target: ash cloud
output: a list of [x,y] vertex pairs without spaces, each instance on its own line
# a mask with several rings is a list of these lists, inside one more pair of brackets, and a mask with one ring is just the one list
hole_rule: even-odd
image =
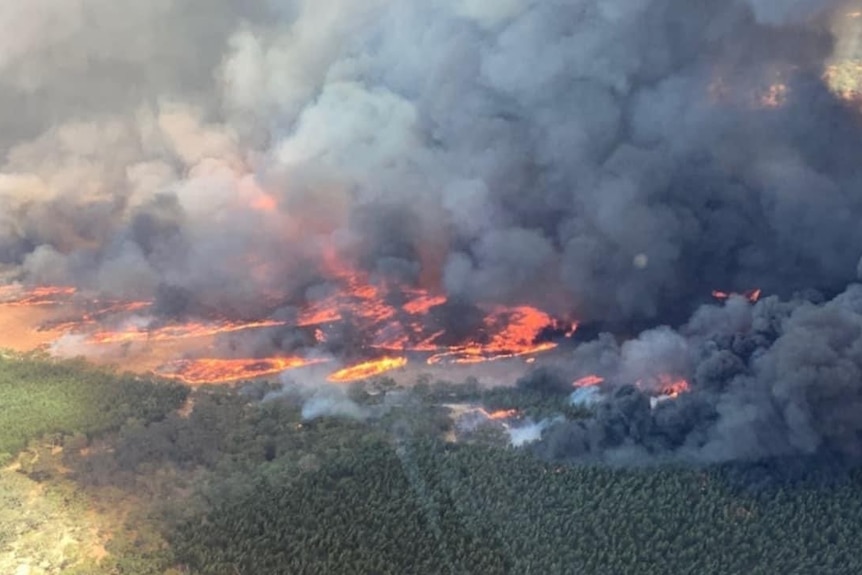
[[842,17],[856,2],[754,0],[692,3],[679,0],[561,2],[448,0],[417,4],[380,0],[358,4],[342,0],[149,2],[86,0],[58,7],[43,1],[1,8],[0,91],[5,129],[0,140],[0,263],[26,281],[72,283],[122,297],[191,292],[200,307],[250,317],[274,311],[262,293],[297,303],[312,284],[326,279],[324,251],[384,276],[442,289],[464,301],[532,303],[583,319],[622,326],[680,320],[714,288],[744,290],[755,286],[784,295],[811,286],[836,294],[847,284],[862,253],[858,161],[862,147],[856,112],[828,90],[820,76],[836,55],[851,58],[858,31]]

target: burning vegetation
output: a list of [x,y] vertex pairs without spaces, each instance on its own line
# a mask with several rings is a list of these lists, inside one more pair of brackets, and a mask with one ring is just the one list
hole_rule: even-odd
[[[0,355],[0,572],[9,572],[152,573],[630,573],[860,573],[858,516],[862,457],[862,24],[861,0],[546,0],[357,1],[339,0],[6,1],[0,14],[0,345],[39,353]],[[43,525],[14,515],[42,491],[84,522],[112,495],[149,506],[131,519],[28,540]],[[105,547],[84,557],[65,553],[66,542],[88,539]],[[133,373],[98,369],[70,356],[119,365]],[[55,549],[50,562],[32,559],[45,541]],[[118,533],[112,543],[86,533]],[[797,491],[797,476],[815,479]]]
[[[152,313],[155,302],[124,302],[85,298],[73,288],[42,286],[27,289],[21,286],[10,286],[5,289],[4,305],[19,308],[31,306],[54,306],[60,319],[44,322],[39,329],[49,326],[55,332],[80,336],[87,347],[154,343],[227,336],[241,332],[276,331],[280,328],[308,331],[313,334],[303,356],[246,358],[191,358],[171,360],[158,367],[157,372],[192,384],[226,382],[278,374],[284,371],[326,362],[315,354],[328,355],[329,333],[345,329],[360,333],[358,353],[370,356],[381,352],[409,354],[431,365],[446,363],[472,364],[495,360],[540,354],[559,346],[547,334],[561,338],[570,337],[578,326],[574,323],[562,322],[531,306],[476,308],[484,317],[476,323],[475,330],[462,338],[462,343],[446,344],[454,339],[434,316],[434,310],[447,305],[447,297],[434,295],[422,290],[375,286],[360,274],[339,271],[328,295],[302,305],[293,320],[190,320],[162,319]],[[379,375],[407,365],[408,356],[391,356],[365,359],[330,374],[329,380],[342,383]]]

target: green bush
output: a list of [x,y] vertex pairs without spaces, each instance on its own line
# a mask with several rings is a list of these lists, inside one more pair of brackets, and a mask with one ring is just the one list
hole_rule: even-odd
[[188,394],[188,388],[177,383],[129,374],[117,374],[107,370],[89,366],[80,361],[60,361],[37,356],[11,357],[7,355],[0,358],[0,452],[16,453],[31,440],[47,434],[92,434],[117,429],[132,417],[147,422],[155,421],[182,405]]

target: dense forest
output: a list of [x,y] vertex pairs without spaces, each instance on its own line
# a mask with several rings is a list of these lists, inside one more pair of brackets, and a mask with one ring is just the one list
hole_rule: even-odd
[[824,493],[815,490],[784,488],[754,496],[743,496],[728,484],[722,471],[660,470],[625,471],[596,468],[554,468],[523,454],[468,445],[446,445],[436,442],[374,443],[337,457],[298,481],[283,481],[273,472],[254,474],[244,490],[215,503],[212,509],[182,525],[174,536],[178,557],[202,573],[561,573],[704,574],[759,573],[767,574],[860,573],[862,540],[858,514],[862,508],[862,476],[850,476]]
[[15,462],[0,473],[0,571],[81,575],[359,574],[564,573],[591,574],[846,574],[862,572],[862,472],[798,464],[791,475],[777,462],[703,468],[653,467],[638,469],[564,465],[539,459],[528,449],[510,447],[499,423],[489,422],[484,431],[452,438],[453,419],[444,404],[462,402],[541,415],[583,416],[566,408],[551,379],[534,378],[513,388],[487,390],[470,381],[460,385],[422,380],[410,391],[384,379],[340,389],[339,398],[373,415],[303,417],[308,398],[262,382],[189,390],[172,383],[98,370],[79,363],[28,357],[0,361],[3,400],[14,406],[22,425],[4,411],[3,441]]
[[188,389],[178,384],[130,374],[117,374],[108,370],[89,366],[82,360],[54,360],[38,354],[21,355],[6,353],[0,356],[0,458],[21,449],[29,440],[51,433],[70,434],[74,432],[90,435],[109,430],[117,429],[132,417],[146,423],[156,420],[180,406],[188,395]]

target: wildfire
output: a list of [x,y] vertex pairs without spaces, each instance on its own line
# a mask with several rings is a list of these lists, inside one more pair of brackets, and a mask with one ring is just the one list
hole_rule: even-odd
[[[472,342],[464,345],[450,347],[444,352],[436,354],[427,359],[427,364],[436,364],[447,359],[455,363],[476,363],[535,354],[548,351],[557,347],[557,343],[549,342],[535,343],[542,330],[555,323],[552,318],[538,309],[527,306],[523,306],[512,309],[496,309],[485,318],[484,332],[491,335],[487,343]],[[571,333],[577,328],[576,324],[572,324]]]
[[654,378],[648,380],[649,384],[645,385],[643,380],[639,380],[635,383],[636,387],[642,389],[646,388],[653,395],[650,399],[650,402],[653,407],[663,401],[676,399],[682,394],[690,391],[690,386],[687,380],[683,378],[666,374],[662,374]]
[[15,306],[54,305],[64,302],[76,293],[75,287],[61,286],[39,286],[26,291],[18,285],[10,285],[8,286],[0,286],[0,305]]
[[661,395],[667,396],[672,399],[675,399],[683,393],[689,392],[690,388],[688,381],[682,378],[675,378],[668,375],[659,375],[660,391]]
[[196,385],[206,383],[225,383],[277,374],[287,370],[318,364],[327,361],[322,359],[316,359],[312,360],[299,357],[285,357],[281,358],[253,359],[217,359],[213,358],[180,360],[167,364],[158,370],[160,374],[166,377],[177,379],[191,385]]
[[521,412],[516,409],[504,409],[492,411],[488,411],[484,407],[468,404],[446,404],[444,406],[450,409],[455,417],[463,417],[467,415],[476,414],[480,416],[484,420],[504,422],[521,416]]
[[[228,319],[198,318],[192,321],[166,323],[146,314],[151,301],[123,301],[95,298],[88,300],[73,287],[43,286],[27,290],[18,285],[0,287],[0,306],[46,306],[73,303],[72,307],[64,305],[61,316],[55,311],[40,324],[53,333],[73,333],[81,335],[81,344],[88,346],[140,343],[150,344],[187,340],[182,353],[194,356],[202,352],[207,338],[244,331],[286,326],[309,329],[309,348],[327,348],[333,324],[348,323],[363,338],[355,342],[367,351],[388,354],[383,359],[365,361],[330,374],[330,382],[347,382],[387,372],[406,365],[406,354],[423,354],[428,364],[448,363],[471,364],[523,356],[531,364],[536,355],[558,347],[549,337],[571,336],[578,327],[576,322],[563,322],[536,308],[524,305],[515,307],[477,305],[481,320],[473,333],[459,341],[452,338],[435,314],[436,308],[447,305],[447,297],[415,286],[404,286],[395,281],[377,280],[342,263],[330,249],[324,255],[325,292],[305,303],[290,302],[276,294],[271,296],[274,305],[292,304],[299,310],[293,320],[260,319],[245,322]],[[160,346],[156,362],[144,362],[189,383],[232,381],[277,373],[292,366],[306,364],[295,358],[256,360],[184,360],[178,363],[170,361],[180,350]],[[271,197],[261,193],[251,199],[261,204],[256,209],[269,211]],[[249,270],[267,264],[251,257],[243,259]],[[148,353],[155,348],[140,345],[134,353]]]
[[269,212],[273,212],[277,210],[277,200],[272,196],[261,192],[250,204],[251,208],[258,211]]
[[46,322],[40,329],[64,332],[83,332],[95,325],[101,320],[108,317],[131,313],[145,309],[153,304],[148,301],[137,301],[127,302],[94,300],[89,307],[94,308],[90,311],[84,311],[75,316]]
[[[474,338],[461,344],[453,345],[441,345],[438,341],[446,334],[445,330],[428,331],[426,317],[434,308],[448,303],[445,296],[431,293],[423,289],[372,283],[367,275],[352,270],[340,262],[335,254],[327,251],[324,258],[327,270],[340,285],[340,289],[312,302],[298,315],[297,326],[312,327],[344,321],[347,317],[366,333],[372,334],[370,348],[390,352],[419,352],[433,354],[426,360],[429,365],[448,361],[455,363],[476,363],[541,353],[557,347],[553,342],[537,342],[543,330],[563,325],[535,307],[523,306],[513,308],[495,307],[485,308],[485,319]],[[560,330],[571,336],[577,328],[577,323],[568,322]],[[390,302],[399,300],[403,302],[399,305]]]
[[759,99],[760,106],[764,108],[775,109],[782,107],[786,103],[789,91],[787,85],[782,83],[777,83],[769,86]]
[[89,339],[93,342],[102,344],[144,341],[164,341],[177,339],[196,338],[236,332],[246,330],[282,326],[287,322],[269,320],[248,322],[233,322],[227,321],[212,323],[193,323],[169,325],[153,329],[142,327],[132,327],[128,329],[114,332],[108,331],[97,332],[90,335]]
[[418,292],[414,291],[414,298],[409,301],[403,306],[403,310],[407,313],[413,315],[426,315],[432,308],[446,303],[447,299],[445,296],[435,296],[422,292]]
[[751,289],[740,294],[733,292],[727,292],[716,290],[712,291],[712,295],[716,300],[724,301],[735,295],[740,295],[752,303],[756,303],[760,298],[762,294],[762,289]]
[[858,102],[862,101],[862,60],[850,59],[827,65],[824,70],[822,77],[823,81],[832,93],[845,102]]
[[586,387],[595,386],[599,385],[605,381],[603,377],[593,374],[591,374],[574,381],[572,386],[579,388]]
[[706,88],[707,94],[710,101],[715,104],[736,106],[764,110],[774,110],[782,108],[788,101],[791,95],[791,91],[787,81],[794,69],[789,69],[772,71],[760,86],[744,88],[739,84],[733,82],[733,78],[727,79],[727,71],[717,70],[713,73],[713,78]]
[[403,367],[407,364],[407,359],[403,357],[385,357],[383,358],[367,361],[336,371],[328,376],[328,381],[336,383],[346,383],[372,377],[378,375]]
[[515,409],[499,410],[491,412],[481,409],[482,412],[491,420],[503,420],[515,418],[519,415],[519,411]]

